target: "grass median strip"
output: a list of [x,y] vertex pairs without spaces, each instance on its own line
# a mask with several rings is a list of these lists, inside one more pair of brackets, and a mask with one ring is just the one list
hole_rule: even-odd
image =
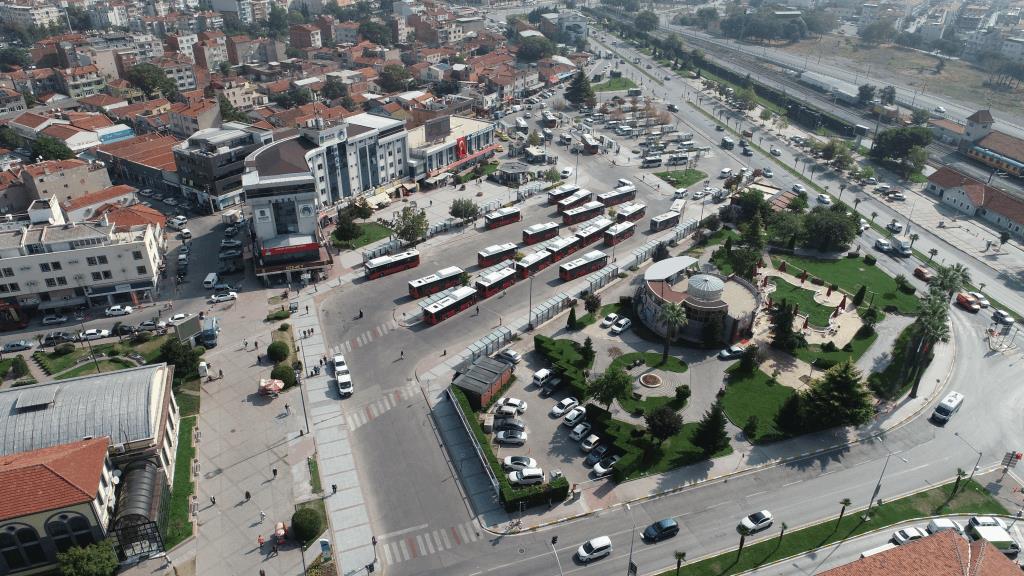
[[[730,551],[685,565],[684,572],[687,576],[727,576],[744,572],[850,538],[915,518],[947,514],[1007,514],[1006,510],[979,484],[973,480],[962,482],[958,492],[952,496],[953,484],[951,483],[888,502],[872,508],[869,521],[863,520],[861,512],[850,511],[839,521],[831,520],[773,537],[745,546],[741,554]],[[676,570],[663,571],[660,576],[675,576]],[[785,519],[776,517],[776,526]],[[738,546],[739,537],[737,533],[736,540]]]
[[631,79],[623,77],[618,77],[616,78],[609,78],[607,81],[592,85],[592,89],[596,92],[617,91],[629,90],[628,89],[638,86]]
[[192,433],[197,421],[197,417],[181,418],[180,424],[177,453],[175,461],[174,486],[171,493],[165,525],[163,530],[165,549],[169,550],[192,535],[193,531],[193,526],[190,516],[191,497],[194,490],[194,483],[192,479],[192,464],[195,457],[195,449],[192,443]]

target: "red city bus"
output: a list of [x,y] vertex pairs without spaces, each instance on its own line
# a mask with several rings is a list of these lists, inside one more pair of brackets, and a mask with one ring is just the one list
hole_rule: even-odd
[[514,243],[503,243],[490,246],[478,252],[478,265],[481,267],[488,267],[504,260],[511,259],[514,257],[517,247]]
[[490,230],[515,222],[521,221],[522,217],[520,209],[516,207],[505,207],[485,214],[484,217],[485,229]]
[[588,190],[582,189],[575,192],[571,195],[561,200],[557,203],[559,213],[562,214],[568,210],[572,209],[592,200],[592,193]]
[[439,300],[423,308],[423,317],[427,324],[434,325],[472,306],[476,301],[477,297],[477,293],[475,289],[470,287],[460,287],[452,290],[450,294]]
[[607,229],[604,233],[604,244],[607,246],[613,246],[633,236],[636,227],[634,222],[621,222]]
[[553,238],[558,235],[559,225],[555,222],[546,222],[548,223],[536,224],[528,227],[524,229],[522,234],[523,242],[527,245],[532,245]]
[[680,215],[678,212],[670,211],[654,217],[650,220],[650,230],[655,232],[667,229],[679,223]]
[[480,299],[488,298],[501,291],[506,289],[514,284],[516,280],[516,272],[514,268],[510,266],[487,274],[477,279],[475,283]]
[[563,213],[563,224],[570,225],[586,221],[598,216],[604,212],[605,207],[602,203],[595,201],[591,201]]
[[568,197],[580,190],[579,186],[572,184],[564,184],[548,192],[548,205],[556,205],[559,201]]
[[552,263],[552,253],[543,249],[526,255],[520,260],[515,263],[516,273],[520,279],[525,279],[545,268]]
[[600,145],[597,139],[590,134],[583,134],[581,140],[584,154],[597,154],[600,150]]
[[625,221],[635,222],[643,218],[645,214],[646,208],[645,204],[639,203],[630,203],[622,206],[617,210],[616,217],[617,222],[627,222]]
[[597,196],[598,201],[607,206],[611,206],[621,204],[635,199],[637,191],[635,186],[631,185],[627,185],[616,188],[610,192],[602,193]]
[[543,249],[551,253],[551,262],[557,262],[574,253],[580,248],[579,239],[574,236],[571,237],[554,239],[543,245]]
[[580,249],[598,241],[602,238],[602,233],[614,223],[611,220],[602,216],[589,221],[583,224],[580,230],[574,234],[580,241]]
[[559,276],[562,281],[569,281],[578,278],[582,276],[601,269],[607,264],[608,256],[600,251],[595,250],[587,253],[580,258],[575,259],[559,267]]
[[410,250],[405,252],[393,255],[383,256],[369,260],[364,264],[366,278],[373,279],[418,266],[420,262],[420,256],[418,250]]
[[460,278],[463,271],[460,267],[453,266],[442,269],[435,273],[409,282],[409,293],[412,298],[422,298],[449,288],[456,286],[460,283]]

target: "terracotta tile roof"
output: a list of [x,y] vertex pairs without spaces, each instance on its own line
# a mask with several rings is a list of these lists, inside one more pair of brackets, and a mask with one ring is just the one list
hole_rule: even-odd
[[947,530],[847,564],[818,574],[821,576],[1020,576],[1020,568],[992,545],[985,541],[969,542],[952,530]]
[[976,183],[979,182],[947,166],[943,166],[938,170],[928,177],[928,181],[942,188],[949,188],[958,186],[964,183]]
[[17,174],[11,170],[7,170],[0,172],[0,191],[5,190],[13,185],[14,186],[20,186],[22,183]]
[[123,160],[171,172],[177,171],[172,150],[173,146],[179,143],[178,139],[169,135],[145,134],[136,137],[97,147],[97,151],[106,153]]
[[961,187],[972,203],[977,208],[983,208],[988,211],[995,212],[1019,224],[1024,224],[1024,201],[1010,195],[999,189],[985,184],[967,176],[949,167],[942,167],[927,179],[941,188],[946,189]]
[[965,133],[965,126],[944,118],[931,118],[927,121],[930,126],[935,126],[954,133],[961,134]]
[[107,204],[98,208],[90,220],[100,220],[105,215],[110,223],[119,231],[142,225],[156,225],[162,228],[166,227],[167,217],[157,210],[141,204],[136,204],[125,206],[114,204]]
[[29,174],[33,178],[65,170],[69,170],[82,167],[86,165],[85,161],[77,159],[69,159],[65,160],[48,160],[25,166],[23,170]]
[[198,118],[198,116],[219,105],[212,101],[205,100],[188,105],[177,110],[172,109],[178,114],[189,117]]
[[972,114],[971,116],[967,117],[967,120],[972,122],[979,123],[993,123],[994,119],[989,110],[979,110]]
[[113,126],[114,124],[108,117],[102,114],[93,114],[74,112],[68,112],[68,118],[74,127],[86,130],[94,130],[105,127]]
[[35,128],[52,119],[48,117],[30,112],[25,112],[12,120],[13,122],[31,128]]
[[134,119],[135,116],[145,113],[151,113],[156,110],[165,108],[170,106],[170,102],[165,98],[159,98],[157,99],[140,102],[111,110],[110,113],[119,118],[125,118]]
[[97,495],[109,444],[107,436],[28,452],[16,453],[0,458],[0,520],[8,520],[46,511],[64,508],[78,504],[91,502]]
[[68,212],[76,210],[91,205],[103,203],[115,198],[134,193],[137,189],[131,186],[121,184],[109,187],[65,202],[61,202],[61,207]]
[[976,143],[977,146],[991,150],[996,153],[1020,162],[1024,162],[1024,140],[1009,135],[998,131],[993,131]]
[[120,103],[125,103],[126,101],[122,98],[115,97],[107,94],[101,93],[83,97],[78,99],[79,102],[90,106],[99,107],[107,106]]
[[56,138],[60,140],[66,140],[86,131],[70,125],[58,124],[54,124],[41,131],[42,134]]

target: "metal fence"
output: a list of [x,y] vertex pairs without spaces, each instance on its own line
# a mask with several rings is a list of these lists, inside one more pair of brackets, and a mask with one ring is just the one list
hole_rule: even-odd
[[393,239],[375,248],[369,249],[362,252],[363,261],[365,262],[371,259],[385,255],[397,253],[401,251],[406,246],[405,242],[399,239]]
[[552,318],[568,307],[572,299],[570,295],[563,293],[559,293],[536,306],[529,311],[528,325],[533,326],[544,322]]
[[585,279],[588,285],[586,288],[581,289],[579,294],[581,297],[585,294],[593,293],[606,285],[618,277],[620,267],[616,264],[609,264],[604,268],[587,276]]
[[446,389],[446,394],[449,400],[452,404],[473,446],[475,451],[496,495],[500,497],[500,485],[489,462],[480,445],[476,435],[468,421],[467,416],[463,411],[462,406],[452,393],[451,386]]
[[468,357],[464,358],[455,368],[457,372],[465,372],[473,362],[482,356],[488,356],[496,352],[509,341],[511,341],[514,335],[513,331],[508,326],[499,326],[494,329],[488,334],[468,346],[466,350]]

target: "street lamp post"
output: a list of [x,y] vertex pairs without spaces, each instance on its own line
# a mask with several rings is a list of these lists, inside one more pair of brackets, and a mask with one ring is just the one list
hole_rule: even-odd
[[909,463],[908,461],[897,454],[892,452],[887,449],[887,455],[878,480],[873,490],[873,493],[869,502],[869,506],[862,517],[865,521],[870,520],[870,511],[880,491],[882,480],[890,458],[894,455],[905,463]]
[[555,557],[559,572],[559,576],[564,576],[564,573],[560,564],[560,560],[557,555],[557,551],[555,547],[558,540],[558,536],[552,536],[550,543],[554,557]]
[[533,275],[531,274],[529,278],[530,282],[529,287],[529,291],[528,328],[529,332],[533,330],[533,322],[532,303],[533,281]]
[[958,431],[953,434],[962,441],[969,447],[977,452],[978,458],[975,465],[972,470],[968,479],[969,480],[973,479],[974,474],[979,470],[980,466],[980,462],[983,455],[983,452],[975,447],[968,441],[963,437],[962,437]]
[[627,511],[630,513],[630,517],[632,524],[631,538],[629,556],[627,567],[627,576],[636,576],[632,569],[633,563],[632,558],[635,539],[636,525],[635,518],[632,512],[631,506],[627,503],[625,506]]

